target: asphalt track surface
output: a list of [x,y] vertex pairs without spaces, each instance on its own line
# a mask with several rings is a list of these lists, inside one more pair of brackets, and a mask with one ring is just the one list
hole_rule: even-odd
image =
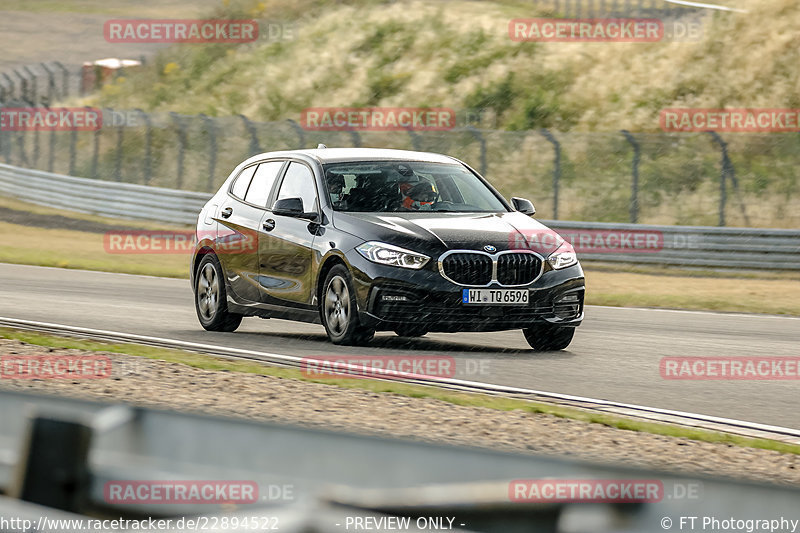
[[328,343],[322,326],[272,319],[247,318],[236,333],[207,333],[197,323],[189,282],[182,280],[18,265],[0,264],[0,316],[69,325],[298,356],[366,355],[378,358],[389,356],[450,356],[456,360],[457,378],[689,412],[800,429],[800,380],[675,381],[662,379],[659,367],[661,358],[671,356],[800,356],[800,318],[681,311],[587,306],[585,320],[567,351],[539,353],[530,350],[520,331],[488,333],[430,334],[421,339],[405,340],[389,332],[379,333],[369,347],[340,347]]

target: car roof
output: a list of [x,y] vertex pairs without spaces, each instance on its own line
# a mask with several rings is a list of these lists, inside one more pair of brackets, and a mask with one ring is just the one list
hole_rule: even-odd
[[270,157],[283,157],[303,155],[313,158],[323,164],[339,162],[365,161],[398,160],[417,161],[439,163],[459,163],[457,159],[445,155],[427,152],[390,149],[368,148],[319,148],[315,149],[308,149],[263,153],[249,159],[255,160]]

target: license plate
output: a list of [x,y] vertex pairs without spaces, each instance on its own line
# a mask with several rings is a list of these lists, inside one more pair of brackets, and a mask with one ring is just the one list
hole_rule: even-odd
[[462,294],[462,301],[464,304],[487,305],[526,305],[529,300],[529,291],[526,289],[463,289]]

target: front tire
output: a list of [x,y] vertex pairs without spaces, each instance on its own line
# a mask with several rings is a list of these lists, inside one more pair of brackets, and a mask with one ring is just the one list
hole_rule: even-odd
[[338,345],[362,345],[368,343],[374,336],[375,330],[361,325],[359,321],[355,293],[349,272],[344,265],[336,265],[329,272],[323,285],[322,296],[320,303],[320,310],[321,320],[331,341]]
[[522,330],[525,338],[529,345],[536,351],[553,351],[562,350],[568,347],[574,337],[575,327],[563,327],[546,324],[542,324]]
[[195,305],[198,318],[203,328],[209,331],[234,332],[242,322],[243,315],[228,312],[225,284],[222,268],[218,259],[215,254],[207,254],[201,261],[198,267],[194,288],[195,298]]

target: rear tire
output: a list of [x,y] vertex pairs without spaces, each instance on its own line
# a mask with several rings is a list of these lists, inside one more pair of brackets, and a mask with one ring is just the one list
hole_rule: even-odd
[[553,351],[562,350],[568,347],[574,337],[575,327],[561,327],[548,324],[543,324],[522,330],[526,340],[531,347],[537,351]]
[[329,272],[324,282],[319,305],[321,320],[332,343],[339,345],[365,345],[374,338],[375,330],[361,325],[359,321],[355,292],[348,269],[342,265],[336,265]]
[[243,315],[228,312],[225,280],[219,260],[214,254],[207,254],[201,261],[198,267],[194,288],[196,313],[203,328],[209,331],[234,332],[241,323]]

